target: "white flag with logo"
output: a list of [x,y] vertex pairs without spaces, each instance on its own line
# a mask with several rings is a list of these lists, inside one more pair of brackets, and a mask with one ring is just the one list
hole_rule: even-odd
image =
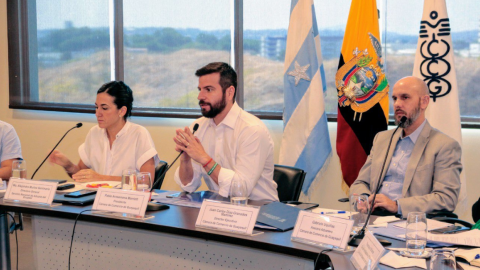
[[[420,28],[413,73],[413,76],[423,79],[427,83],[430,93],[430,103],[426,112],[426,116],[430,124],[435,128],[455,139],[462,145],[461,126],[458,92],[456,75],[454,61],[454,54],[451,37],[451,30],[445,0],[424,0],[424,8]],[[461,187],[457,210],[459,214],[465,213],[467,209],[466,177],[464,171],[461,174]]]

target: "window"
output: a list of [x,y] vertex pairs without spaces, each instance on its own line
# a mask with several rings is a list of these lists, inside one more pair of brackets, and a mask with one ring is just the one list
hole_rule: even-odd
[[[334,78],[338,67],[342,43],[350,6],[350,0],[324,1],[315,0],[314,5],[315,3],[316,16],[321,42],[321,48],[326,79],[327,81],[327,94],[325,98],[325,109],[327,113],[336,117],[338,104],[337,91]],[[335,13],[335,16],[330,15]]]
[[92,0],[80,1],[50,0],[38,0],[36,4],[37,9],[36,32],[37,56],[36,67],[31,63],[32,68],[38,68],[38,80],[31,79],[31,93],[30,98],[34,101],[45,103],[60,103],[93,104],[92,97],[96,96],[96,90],[104,83],[110,80],[110,66],[111,58],[109,52],[110,43],[109,30],[109,21],[108,17],[109,11],[108,2]]
[[244,106],[246,110],[266,113],[281,112],[283,109],[283,61],[285,54],[287,29],[288,29],[290,9],[290,0],[265,0],[261,1],[253,0],[245,0],[243,3],[243,11],[244,15],[243,26],[243,60],[244,82]]
[[[10,88],[10,108],[93,112],[94,94],[102,84],[113,79],[125,81],[134,91],[134,115],[178,117],[196,117],[200,115],[198,107],[195,70],[209,62],[220,61],[229,63],[236,69],[239,76],[237,99],[239,105],[262,118],[281,119],[283,107],[283,66],[291,0],[195,0],[171,0],[167,1],[147,0],[34,0],[7,1],[9,33]],[[451,27],[460,99],[462,121],[479,122],[480,108],[477,104],[480,100],[480,55],[479,20],[475,14],[480,14],[480,8],[474,0],[466,0],[462,5],[447,1]],[[380,24],[386,64],[386,73],[391,86],[399,79],[412,73],[423,3],[416,0],[396,1],[378,0]],[[327,80],[326,110],[333,120],[337,112],[337,98],[334,80],[351,0],[315,0],[316,16],[321,39],[323,62]]]
[[219,0],[197,1],[184,0],[168,1],[146,0],[124,0],[123,5],[124,29],[123,33],[124,39],[124,80],[135,92],[135,106],[139,107],[182,108],[190,108],[198,110],[197,89],[198,81],[193,72],[203,64],[214,61],[220,61],[230,63],[231,40],[230,1]]

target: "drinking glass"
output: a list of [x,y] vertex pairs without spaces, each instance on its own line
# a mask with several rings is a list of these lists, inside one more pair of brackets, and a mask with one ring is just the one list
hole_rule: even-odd
[[353,227],[352,228],[352,232],[355,234],[359,232],[363,227],[365,224],[369,209],[370,208],[368,200],[368,195],[352,195],[349,200],[350,204],[350,213],[351,211],[350,219],[354,221]]
[[453,250],[443,249],[435,249],[437,250],[433,250],[432,258],[430,262],[430,269],[433,270],[456,270],[456,261],[455,257],[454,252]]
[[230,200],[231,204],[242,205],[247,205],[248,197],[246,184],[244,180],[242,179],[236,179],[234,178],[231,183],[230,188]]
[[27,177],[27,165],[25,160],[14,160],[12,164],[12,177],[15,178],[26,179]]
[[426,217],[425,213],[421,212],[410,212],[407,217],[406,226],[406,243],[407,253],[411,256],[421,256],[424,252],[427,240],[427,224]]
[[6,190],[7,188],[7,181],[3,181],[0,177],[0,190]]
[[121,189],[125,189],[130,190],[132,189],[132,183],[136,181],[137,173],[135,169],[126,169],[122,171],[122,176]]
[[132,190],[135,190],[145,192],[150,192],[150,191],[152,187],[152,181],[151,176],[149,172],[139,172],[141,173],[137,173],[136,180],[132,185]]

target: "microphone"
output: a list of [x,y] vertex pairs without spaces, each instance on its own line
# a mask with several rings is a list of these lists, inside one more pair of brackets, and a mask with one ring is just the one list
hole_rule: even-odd
[[[151,202],[148,202],[146,210],[149,211],[156,211],[166,209],[170,208],[169,207],[163,204]],[[176,161],[184,152],[185,151],[181,151],[179,154],[171,164],[166,168],[162,174],[158,179],[158,180],[153,183],[152,186],[153,187],[160,181],[164,178],[165,175],[173,165]],[[196,123],[193,128],[193,130],[192,134],[195,134],[200,124]]]
[[[184,152],[185,151],[181,151],[179,154],[171,164],[169,165],[158,179],[158,180],[153,183],[152,186],[153,187],[160,181],[161,181],[167,172],[173,165],[176,161]],[[199,125],[200,124],[196,123],[193,128],[193,130],[192,134],[196,134],[195,133],[198,129]]]
[[[382,177],[386,162],[389,152],[392,141],[395,134],[400,127],[403,127],[404,123],[407,121],[407,117],[403,116],[400,120],[399,124],[394,131],[390,138],[390,139],[384,159],[381,172],[378,179],[376,188],[374,193],[372,202],[376,201],[375,200],[376,196],[379,191],[381,186],[381,182],[383,182],[383,181]],[[350,238],[348,245],[353,246],[358,246],[365,235],[365,231],[366,227],[367,226],[371,215],[373,211],[373,203],[372,203],[372,207],[370,207],[365,223],[361,230]],[[379,240],[382,245],[391,245],[391,243],[385,240]]]
[[40,168],[48,158],[51,154],[56,148],[68,133],[72,130],[76,128],[79,128],[83,126],[83,124],[81,123],[77,123],[75,126],[68,130],[54,147],[42,162],[35,171],[31,177],[31,179],[33,179],[35,175]]

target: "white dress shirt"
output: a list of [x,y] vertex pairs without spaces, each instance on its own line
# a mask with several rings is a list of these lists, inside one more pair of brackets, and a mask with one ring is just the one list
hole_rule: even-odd
[[148,131],[142,126],[127,121],[125,125],[116,136],[111,149],[106,130],[97,125],[91,128],[84,143],[79,148],[79,154],[81,159],[86,166],[98,173],[102,175],[121,176],[124,169],[135,169],[139,172],[142,165],[151,158],[154,157],[155,167],[159,164],[159,159],[152,139]]
[[12,125],[2,121],[0,121],[0,163],[6,160],[13,159],[22,158],[21,146],[20,141],[15,130]]
[[273,180],[274,163],[273,158],[273,142],[267,128],[261,120],[242,109],[235,103],[223,121],[217,126],[212,119],[203,117],[197,120],[192,124],[191,128],[197,123],[200,125],[195,135],[199,139],[207,154],[222,167],[218,177],[218,185],[214,182],[200,164],[192,160],[193,171],[194,173],[192,181],[188,185],[183,185],[180,180],[179,173],[179,168],[176,170],[174,178],[184,191],[191,192],[195,191],[200,187],[202,176],[210,190],[218,191],[221,196],[228,197],[229,195],[230,184],[234,178],[238,178],[243,179],[246,183],[250,200],[265,200],[278,201],[277,185]]

